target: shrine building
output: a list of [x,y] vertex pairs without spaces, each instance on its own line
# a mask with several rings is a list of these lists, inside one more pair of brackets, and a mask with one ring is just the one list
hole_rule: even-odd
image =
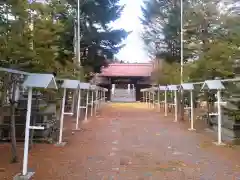
[[153,70],[153,64],[151,63],[113,63],[111,64],[110,64],[106,67],[102,69],[101,73],[99,74],[95,77],[95,83],[98,85],[108,89],[107,100],[113,101],[124,102],[128,102],[141,101],[142,95],[140,91],[140,89],[145,88],[147,88],[151,86],[151,79],[150,81],[151,74]]

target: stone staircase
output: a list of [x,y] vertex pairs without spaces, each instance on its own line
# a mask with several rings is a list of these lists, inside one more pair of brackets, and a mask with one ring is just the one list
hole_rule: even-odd
[[136,100],[136,94],[135,90],[131,89],[129,92],[127,89],[115,89],[114,94],[111,93],[111,101],[114,102],[135,102]]

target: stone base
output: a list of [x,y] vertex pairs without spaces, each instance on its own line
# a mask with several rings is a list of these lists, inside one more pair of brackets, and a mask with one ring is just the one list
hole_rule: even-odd
[[190,128],[187,130],[192,131],[196,131],[196,129],[192,128],[194,129]]
[[[225,140],[229,141],[234,142],[240,138],[238,133],[234,130],[229,129],[224,127],[222,127],[222,136],[223,140]],[[212,130],[216,132],[218,131],[218,127],[214,125],[212,129],[214,129]]]
[[13,180],[28,180],[32,179],[33,175],[34,177],[35,172],[27,172],[27,174],[25,175],[23,175],[20,173],[14,176]]
[[77,128],[79,129],[72,129],[72,131],[81,131],[81,128]]
[[227,144],[223,143],[214,142],[212,143],[218,146],[225,146]]
[[[222,140],[227,142],[230,143],[234,144],[235,145],[240,145],[240,138],[232,137],[231,135],[229,136],[230,135],[225,133],[227,132],[223,130],[224,129],[226,128],[222,128],[222,135]],[[206,128],[205,131],[209,132],[214,134],[217,139],[217,127],[213,128]]]
[[84,120],[83,119],[82,124],[85,124],[89,122],[89,120]]
[[55,146],[58,147],[64,147],[67,143],[68,142],[63,142],[61,143],[56,143]]

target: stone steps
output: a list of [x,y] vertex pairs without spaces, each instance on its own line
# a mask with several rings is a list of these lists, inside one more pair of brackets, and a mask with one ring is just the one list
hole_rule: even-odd
[[135,91],[131,90],[132,91],[128,91],[127,89],[115,89],[114,94],[111,94],[111,101],[114,102],[135,102],[136,100],[136,96]]

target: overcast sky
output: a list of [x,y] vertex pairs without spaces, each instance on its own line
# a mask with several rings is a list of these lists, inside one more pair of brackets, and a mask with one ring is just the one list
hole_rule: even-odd
[[126,6],[124,10],[120,19],[113,23],[114,28],[123,28],[127,31],[132,31],[132,32],[125,41],[126,46],[119,52],[116,56],[118,59],[130,62],[140,62],[138,63],[144,62],[148,62],[149,58],[143,48],[143,41],[142,41],[140,36],[141,28],[141,23],[139,19],[142,13],[141,12],[141,6],[143,2],[143,0],[121,0],[121,4],[125,4]]

